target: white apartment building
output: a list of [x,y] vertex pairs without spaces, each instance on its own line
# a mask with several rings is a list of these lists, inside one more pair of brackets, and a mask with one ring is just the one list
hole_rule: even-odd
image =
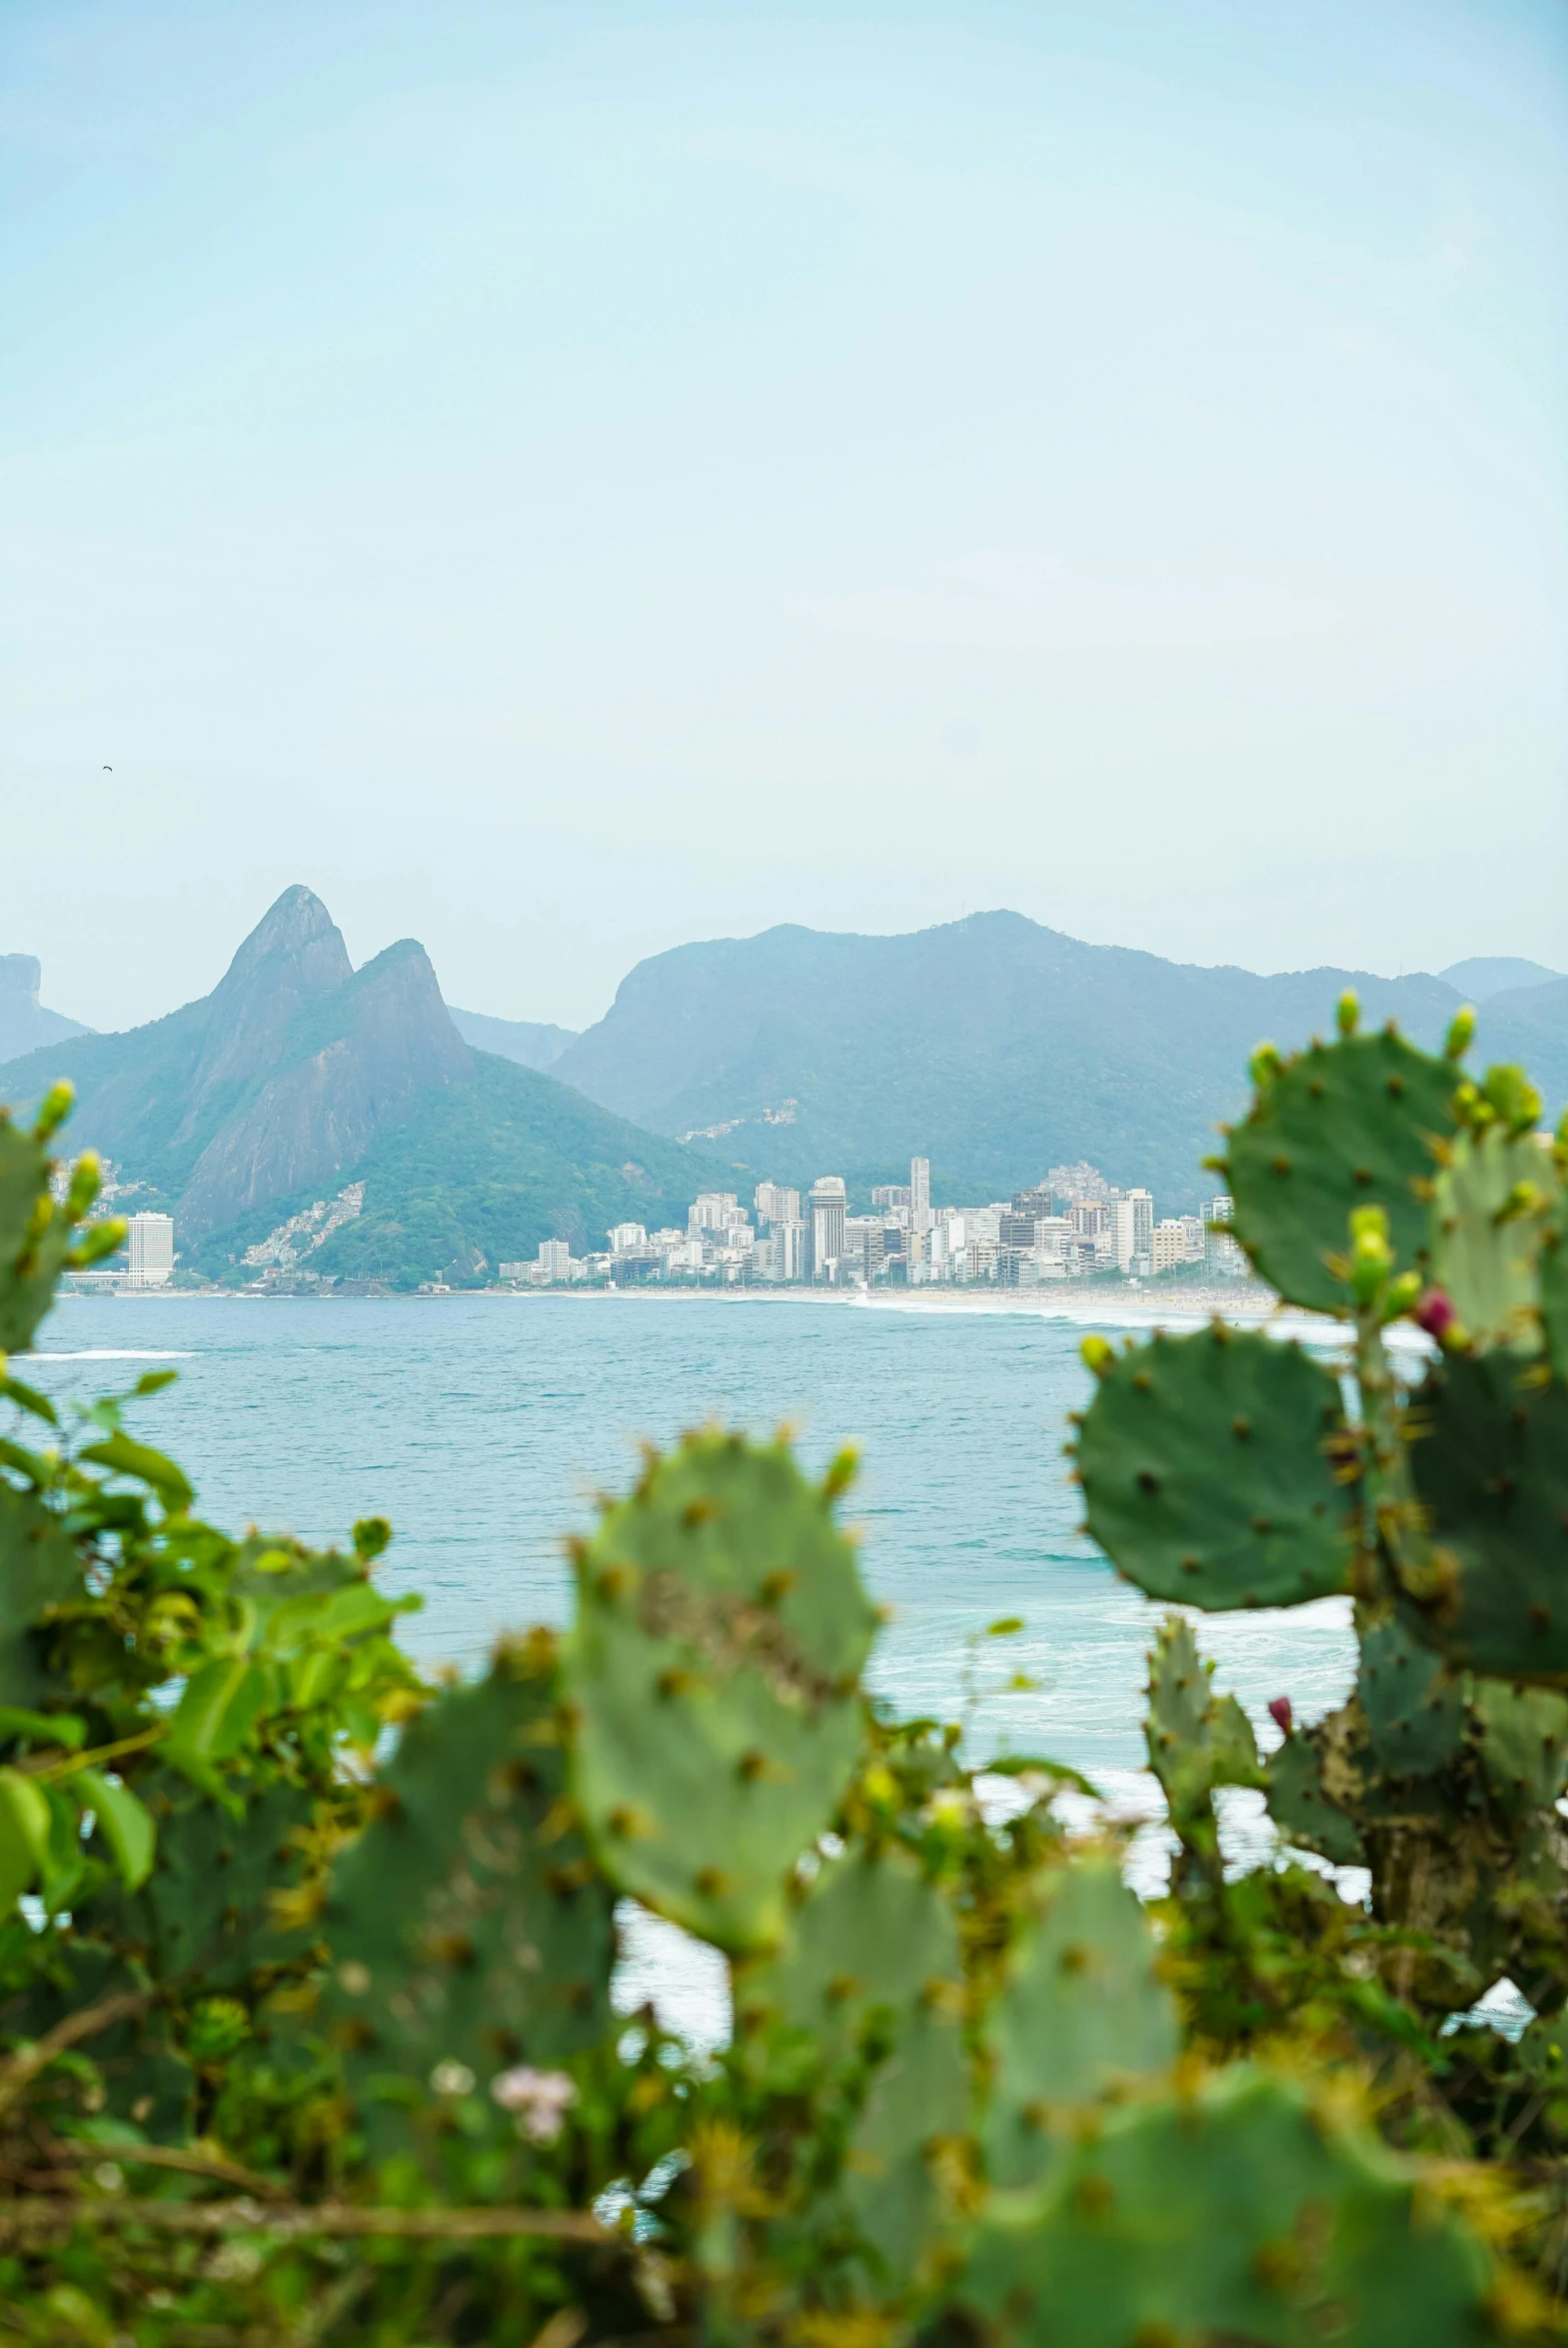
[[1122,1195],[1114,1204],[1115,1257],[1118,1269],[1132,1276],[1147,1276],[1153,1267],[1153,1195],[1145,1188],[1133,1188]]
[[811,1277],[819,1279],[829,1277],[828,1267],[843,1253],[846,1192],[841,1176],[821,1176],[813,1185],[809,1195],[811,1214]]
[[1151,1255],[1152,1271],[1156,1274],[1181,1268],[1186,1261],[1186,1235],[1182,1219],[1174,1217],[1164,1217],[1153,1224]]
[[924,1158],[912,1158],[910,1164],[909,1199],[910,1221],[909,1226],[912,1230],[922,1232],[931,1229],[931,1219],[929,1192],[929,1161]]
[[1222,1226],[1233,1221],[1233,1199],[1227,1194],[1218,1194],[1206,1202],[1203,1217],[1207,1230],[1207,1266],[1210,1271],[1222,1277],[1246,1277],[1249,1267],[1244,1251]]
[[624,1222],[612,1228],[608,1233],[612,1255],[621,1255],[646,1251],[648,1244],[647,1226],[634,1222]]
[[757,1185],[754,1201],[755,1210],[760,1221],[770,1224],[800,1221],[800,1201],[798,1189],[769,1182],[762,1182]]
[[558,1237],[539,1242],[536,1275],[548,1281],[565,1280],[571,1276],[572,1261],[569,1242]]
[[735,1225],[747,1223],[748,1217],[736,1193],[710,1192],[700,1193],[689,1209],[688,1220],[688,1234],[703,1232],[721,1232]]
[[129,1265],[128,1284],[133,1288],[157,1288],[167,1283],[174,1267],[174,1220],[169,1214],[155,1211],[142,1211],[130,1217],[128,1224]]

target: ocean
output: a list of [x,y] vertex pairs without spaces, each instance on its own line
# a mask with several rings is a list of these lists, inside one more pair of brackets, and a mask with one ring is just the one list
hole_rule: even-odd
[[[293,1530],[313,1542],[345,1541],[357,1516],[385,1514],[396,1534],[382,1572],[389,1587],[424,1593],[401,1633],[421,1659],[475,1669],[500,1631],[568,1616],[564,1537],[592,1523],[597,1492],[622,1492],[638,1472],[638,1445],[711,1420],[768,1433],[787,1422],[812,1469],[852,1442],[862,1463],[846,1503],[871,1591],[892,1609],[872,1662],[875,1688],[903,1709],[967,1721],[973,1751],[1046,1753],[1085,1772],[1119,1813],[1158,1816],[1158,1796],[1140,1764],[1144,1657],[1161,1610],[1120,1581],[1077,1528],[1081,1508],[1061,1448],[1090,1382],[1078,1353],[1084,1322],[989,1300],[856,1304],[842,1298],[643,1293],[370,1299],[66,1296],[46,1322],[23,1373],[63,1403],[128,1388],[146,1367],[175,1367],[178,1382],[132,1409],[133,1431],[177,1456],[197,1485],[200,1512],[227,1529]],[[1303,1608],[1197,1618],[1201,1644],[1271,1745],[1267,1700],[1285,1693],[1308,1720],[1341,1701],[1354,1672],[1347,1600]],[[1162,1870],[1163,1837],[1150,1828],[1135,1872],[1151,1884]],[[692,1983],[694,2028],[709,2034],[714,1984]],[[1239,1796],[1234,1827],[1245,1843],[1259,1796]],[[986,1638],[989,1623],[1016,1614],[1025,1624],[1016,1637]],[[1035,1685],[1006,1693],[1015,1672]]]

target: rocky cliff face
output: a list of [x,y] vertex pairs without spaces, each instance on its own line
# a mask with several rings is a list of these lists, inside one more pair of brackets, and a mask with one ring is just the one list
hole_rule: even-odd
[[0,1063],[47,1045],[89,1032],[79,1024],[43,1007],[40,1002],[41,967],[37,958],[21,954],[0,955]]
[[[181,1218],[193,1234],[228,1223],[252,1208],[304,1189],[334,1187],[388,1127],[405,1119],[428,1088],[472,1080],[473,1056],[452,1025],[428,956],[416,942],[405,941],[388,949],[357,974],[348,973],[325,1000],[304,998],[304,1012],[282,1021],[263,1067],[275,1069],[224,1123],[196,1165],[181,1202]],[[244,1028],[224,1049],[232,1057],[273,1033],[268,989],[253,982],[245,997]],[[302,966],[291,945],[279,958],[279,994],[296,989]]]
[[304,1011],[349,985],[354,973],[342,936],[322,902],[301,885],[286,890],[238,950],[224,979],[206,1001],[207,1020],[180,1135],[187,1138],[198,1131],[205,1107],[227,1089],[246,1083],[274,1068],[292,1022]]

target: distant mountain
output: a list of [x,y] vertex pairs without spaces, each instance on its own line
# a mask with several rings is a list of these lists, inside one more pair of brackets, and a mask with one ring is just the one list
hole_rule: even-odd
[[[1288,1047],[1330,1027],[1338,994],[1354,985],[1370,1022],[1394,1017],[1418,1041],[1435,1046],[1462,998],[1443,979],[1322,970],[1269,977],[1173,964],[1144,953],[1085,945],[1003,911],[906,936],[862,938],[782,926],[753,939],[686,946],[640,964],[622,985],[610,1014],[564,1052],[553,1073],[602,1104],[659,1133],[703,1137],[694,1146],[730,1167],[732,1187],[754,1174],[804,1182],[823,1171],[842,1174],[861,1197],[872,1182],[906,1179],[910,1154],[929,1156],[933,1197],[1000,1198],[1057,1164],[1087,1158],[1120,1184],[1148,1183],[1161,1210],[1194,1203],[1204,1192],[1199,1161],[1214,1147],[1214,1127],[1243,1103],[1245,1059],[1263,1037]],[[1568,1021],[1548,990],[1498,998],[1486,1008],[1478,1057],[1525,1056],[1556,1109],[1568,1087]]]
[[0,1067],[0,1099],[26,1103],[61,1075],[78,1089],[70,1143],[97,1148],[136,1190],[128,1203],[165,1205],[175,1213],[182,1261],[221,1274],[280,1223],[353,1183],[365,1183],[361,1218],[341,1225],[309,1259],[314,1270],[364,1270],[399,1284],[532,1254],[547,1235],[598,1245],[615,1220],[683,1218],[703,1171],[682,1148],[637,1130],[549,1078],[471,1049],[455,1029],[422,946],[402,940],[356,972],[326,908],[304,887],[287,890],[243,945],[214,993],[148,1026],[113,1036],[81,1035]]
[[9,1061],[41,1046],[90,1033],[84,1026],[40,1005],[41,967],[37,958],[21,954],[0,955],[0,1062]]
[[1506,991],[1535,988],[1558,980],[1562,975],[1531,961],[1509,957],[1473,957],[1448,967],[1439,976],[1473,1004],[1478,1005]]
[[577,1032],[548,1024],[515,1022],[453,1008],[449,1015],[460,1036],[475,1048],[542,1072],[551,1068],[569,1046],[577,1040]]

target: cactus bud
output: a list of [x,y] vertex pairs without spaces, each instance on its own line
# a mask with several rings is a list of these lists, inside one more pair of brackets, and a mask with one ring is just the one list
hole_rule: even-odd
[[1357,1030],[1360,1009],[1357,995],[1351,988],[1342,993],[1336,1007],[1336,1024],[1341,1037],[1347,1039],[1353,1037]]
[[1285,1735],[1291,1735],[1293,1728],[1293,1706],[1289,1695],[1282,1695],[1269,1700],[1266,1708],[1270,1716]]
[[1455,1015],[1447,1031],[1444,1047],[1445,1058],[1456,1063],[1468,1049],[1476,1030],[1476,1014],[1473,1007],[1465,1006]]
[[1352,1209],[1348,1218],[1351,1235],[1359,1253],[1363,1240],[1374,1237],[1386,1244],[1388,1235],[1388,1219],[1385,1207],[1374,1203]]
[[1262,1093],[1279,1077],[1283,1067],[1282,1058],[1274,1044],[1265,1040],[1256,1047],[1249,1060],[1248,1073],[1255,1090]]
[[48,1089],[39,1107],[34,1128],[35,1139],[46,1142],[69,1115],[74,1102],[74,1086],[62,1079]]
[[1421,1291],[1420,1275],[1412,1270],[1400,1274],[1390,1282],[1384,1301],[1384,1319],[1389,1320],[1397,1319],[1410,1311]]
[[1521,1134],[1532,1129],[1539,1123],[1542,1113],[1541,1096],[1518,1067],[1506,1064],[1489,1068],[1485,1077],[1484,1096],[1491,1109],[1513,1134]]
[[72,1221],[80,1221],[93,1204],[100,1190],[102,1178],[101,1163],[95,1152],[83,1152],[73,1171],[67,1196],[67,1211]]
[[1412,1316],[1418,1325],[1439,1343],[1443,1342],[1456,1320],[1455,1306],[1445,1291],[1435,1287],[1428,1290],[1421,1298]]
[[1097,1334],[1090,1334],[1082,1339],[1080,1346],[1080,1355],[1086,1366],[1098,1377],[1102,1378],[1110,1373],[1116,1358],[1113,1346],[1103,1337]]
[[122,1247],[127,1237],[128,1225],[123,1217],[107,1217],[87,1228],[78,1243],[65,1258],[67,1267],[73,1269],[86,1268]]

